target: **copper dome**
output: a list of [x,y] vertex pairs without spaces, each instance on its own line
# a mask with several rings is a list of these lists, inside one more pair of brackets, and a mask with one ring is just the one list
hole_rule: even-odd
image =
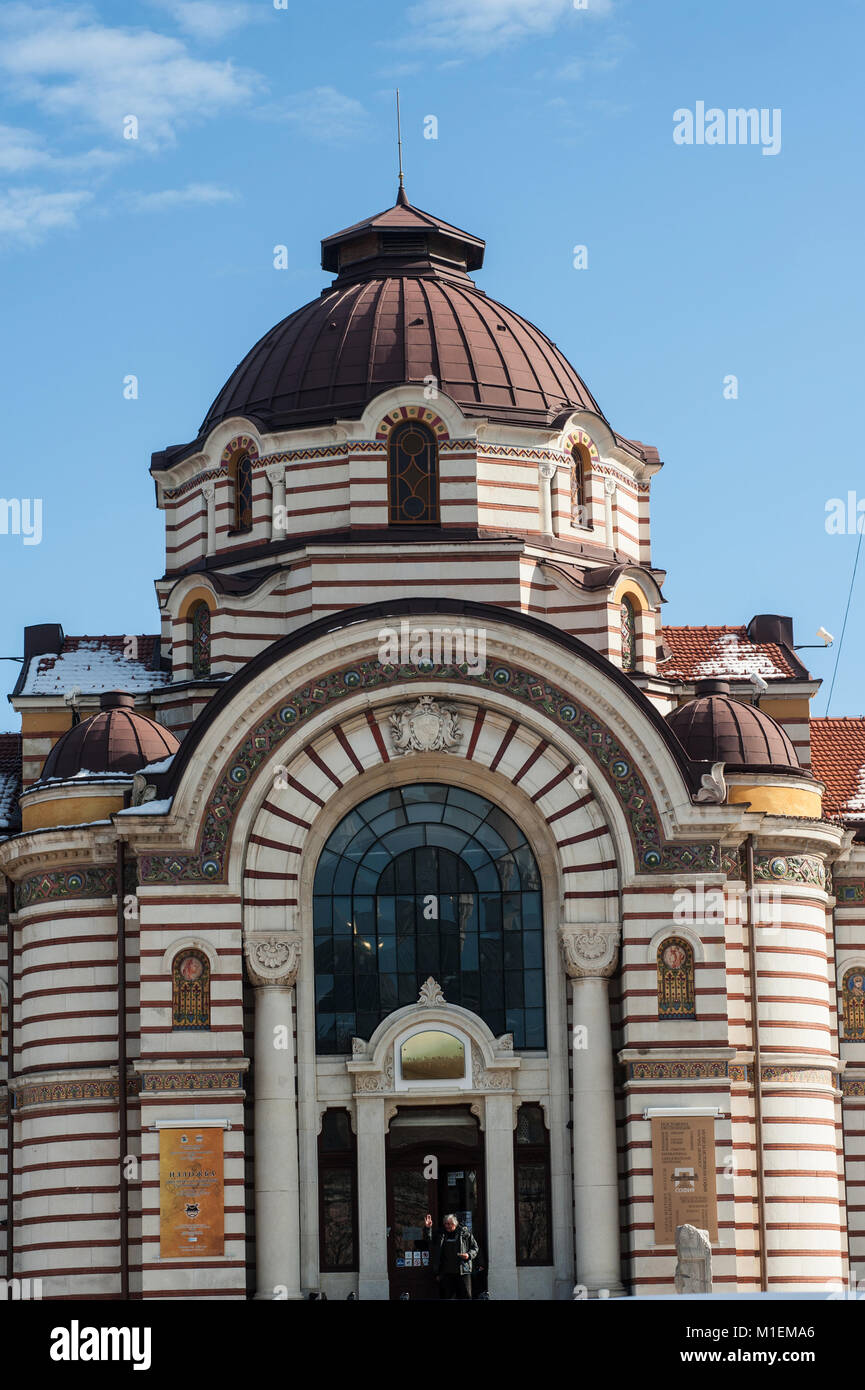
[[43,767],[40,780],[53,778],[70,779],[81,773],[132,773],[152,762],[160,761],[177,751],[179,743],[175,736],[153,720],[135,711],[133,697],[125,692],[106,692],[101,696],[99,713],[75,725],[61,736],[50,752]]
[[668,714],[667,721],[692,759],[705,762],[722,762],[731,770],[770,770],[803,772],[791,740],[783,728],[766,713],[730,696],[728,683],[720,681],[708,681],[697,684],[697,697]]
[[[430,378],[466,412],[526,424],[547,424],[563,411],[582,408],[601,413],[593,397],[562,353],[537,327],[479,291],[467,272],[482,265],[484,241],[410,205],[402,194],[395,207],[322,241],[322,267],[339,272],[335,281],[317,299],[292,313],[268,332],[241,361],[210,408],[199,433],[200,440],[227,416],[245,416],[267,431],[358,417],[375,395],[407,383],[422,386]],[[182,450],[174,448],[154,457],[155,467],[167,467]]]

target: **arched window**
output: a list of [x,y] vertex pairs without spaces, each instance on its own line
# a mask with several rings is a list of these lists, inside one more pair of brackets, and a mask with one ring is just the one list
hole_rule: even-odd
[[188,948],[179,952],[173,961],[172,974],[172,1030],[206,1030],[210,1028],[210,962],[203,952],[193,948]]
[[320,1231],[320,1270],[325,1271],[351,1271],[358,1269],[357,1238],[357,1174],[356,1143],[347,1109],[329,1108],[324,1113],[318,1142]]
[[202,600],[194,604],[189,614],[191,645],[191,664],[194,679],[209,676],[211,668],[211,616],[208,604]]
[[621,663],[623,671],[633,671],[636,666],[636,620],[634,604],[630,598],[626,596],[622,599],[620,606],[621,641]]
[[865,1039],[865,969],[856,965],[844,974],[842,982],[842,1002],[844,1035],[846,1039]]
[[243,531],[250,530],[253,524],[252,503],[252,463],[248,454],[244,452],[237,455],[232,461],[230,468],[234,488],[233,505],[233,531]]
[[589,468],[585,453],[579,445],[574,445],[571,451],[571,519],[574,526],[586,527],[590,526],[588,489],[589,477]]
[[545,1125],[543,1109],[539,1104],[524,1104],[519,1107],[514,1139],[515,1176],[517,1227],[517,1264],[523,1266],[552,1264],[551,1189],[549,1133]]
[[426,426],[413,420],[406,420],[395,426],[390,435],[388,447],[389,519],[391,524],[436,524],[439,518],[437,442],[431,430]]
[[457,787],[424,783],[382,792],[353,809],[332,832],[318,862],[314,884],[314,937],[318,1052],[350,1053],[352,1036],[369,1038],[380,1021],[401,1006],[415,1003],[421,987],[430,975],[440,983],[447,1001],[477,1012],[495,1034],[513,1033],[515,1048],[536,1049],[545,1046],[544,968],[540,876],[532,851],[515,822],[485,798]]
[[686,939],[679,937],[669,937],[660,944],[657,954],[658,1017],[685,1018],[696,1019],[694,963],[693,949]]

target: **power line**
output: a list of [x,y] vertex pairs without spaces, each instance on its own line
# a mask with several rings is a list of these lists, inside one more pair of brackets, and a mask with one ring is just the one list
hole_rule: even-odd
[[863,536],[865,532],[865,518],[858,523],[859,537],[843,623],[837,651],[827,703],[825,715],[828,718],[844,639],[862,544]]

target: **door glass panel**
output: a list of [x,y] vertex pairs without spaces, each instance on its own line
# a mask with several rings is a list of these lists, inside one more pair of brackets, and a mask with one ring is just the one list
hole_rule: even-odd
[[429,1209],[428,1186],[420,1167],[392,1170],[393,1218],[392,1245],[394,1267],[398,1269],[425,1268],[429,1266],[429,1247],[424,1238],[424,1219]]

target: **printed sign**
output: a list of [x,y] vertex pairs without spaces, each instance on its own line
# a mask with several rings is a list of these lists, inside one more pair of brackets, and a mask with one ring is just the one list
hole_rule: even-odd
[[224,1181],[222,1129],[191,1126],[183,1129],[168,1128],[160,1129],[160,1258],[213,1256],[224,1255]]
[[710,1240],[717,1241],[716,1166],[713,1117],[709,1116],[671,1116],[652,1117],[652,1147],[655,1244],[674,1245],[676,1227],[687,1223],[708,1232]]

